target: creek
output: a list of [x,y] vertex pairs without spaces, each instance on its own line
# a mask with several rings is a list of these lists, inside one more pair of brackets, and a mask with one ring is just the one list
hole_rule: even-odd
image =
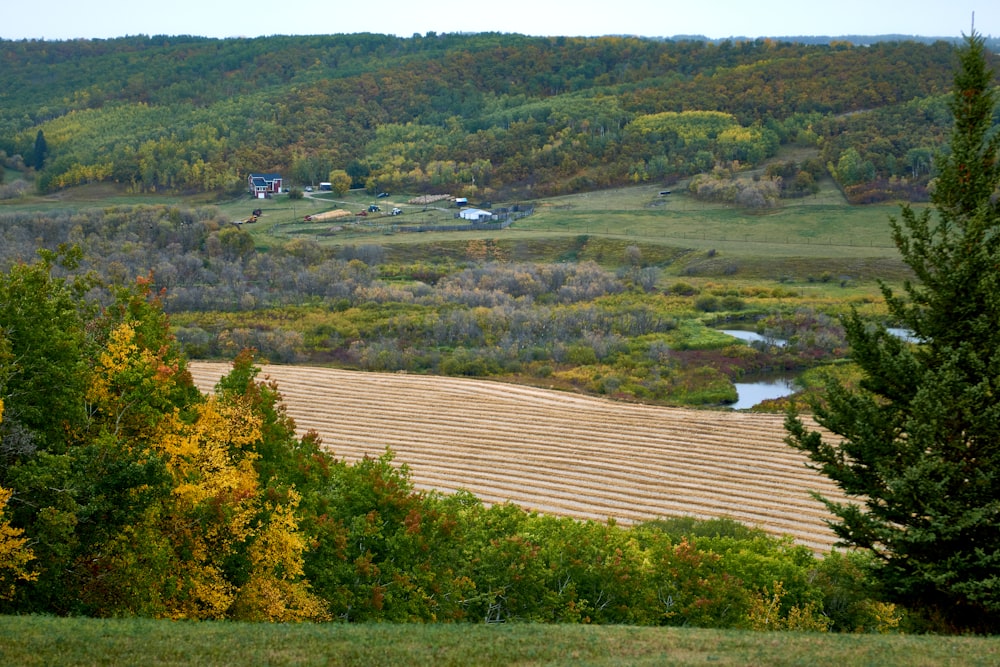
[[[795,392],[795,375],[786,373],[769,373],[746,377],[740,382],[733,382],[738,394],[738,401],[728,406],[733,409],[737,410],[750,408],[765,400],[783,397]],[[788,341],[780,338],[769,338],[751,330],[737,329],[719,329],[720,332],[739,339],[749,343],[761,343],[776,347],[784,347]]]

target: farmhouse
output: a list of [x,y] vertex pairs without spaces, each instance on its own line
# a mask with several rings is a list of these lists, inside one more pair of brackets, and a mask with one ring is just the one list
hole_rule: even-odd
[[280,174],[274,173],[253,173],[248,176],[248,182],[249,190],[254,197],[259,198],[263,198],[271,194],[280,192],[282,185],[282,178]]

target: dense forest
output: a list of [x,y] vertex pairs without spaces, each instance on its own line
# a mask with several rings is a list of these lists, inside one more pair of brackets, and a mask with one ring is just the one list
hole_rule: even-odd
[[571,192],[635,182],[667,182],[720,166],[754,165],[773,155],[781,143],[798,142],[820,149],[822,167],[830,170],[853,200],[861,202],[896,197],[923,199],[950,117],[943,95],[949,90],[955,50],[951,43],[882,42],[860,47],[847,42],[808,44],[767,40],[719,42],[622,38],[537,38],[506,34],[391,36],[366,34],[221,40],[190,37],[131,37],[109,40],[0,42],[0,146],[11,168],[36,170],[38,188],[48,191],[94,181],[115,181],[137,191],[240,191],[252,171],[280,171],[290,184],[307,185],[327,180],[332,170],[346,170],[356,187],[448,193],[486,199]]

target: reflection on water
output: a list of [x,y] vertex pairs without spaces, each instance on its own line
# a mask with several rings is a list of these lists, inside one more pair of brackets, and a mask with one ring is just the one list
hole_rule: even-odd
[[736,329],[719,329],[720,332],[747,342],[763,342],[778,347],[782,347],[786,345],[787,341],[779,338],[769,338],[757,333],[753,331]]
[[789,376],[780,377],[771,377],[754,382],[738,382],[733,383],[738,393],[738,400],[729,406],[733,409],[749,409],[764,400],[778,398],[789,395],[795,392],[794,378]]

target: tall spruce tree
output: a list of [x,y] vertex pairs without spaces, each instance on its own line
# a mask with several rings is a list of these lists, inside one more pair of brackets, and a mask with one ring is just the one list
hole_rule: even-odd
[[48,154],[48,146],[42,130],[39,130],[34,143],[32,165],[36,170],[40,170],[44,167]]
[[788,444],[807,452],[814,466],[846,492],[849,502],[824,501],[837,519],[831,525],[844,545],[869,549],[876,557],[875,576],[887,596],[910,607],[924,609],[946,629],[1000,631],[1000,207],[995,199],[1000,178],[1000,134],[993,125],[996,93],[982,38],[973,33],[961,48],[950,108],[955,118],[948,151],[938,159],[939,176],[932,197],[933,210],[916,212],[907,205],[891,223],[894,241],[916,279],[906,282],[899,296],[883,283],[882,290],[891,317],[913,332],[916,343],[905,342],[854,313],[843,320],[853,357],[865,375],[857,389],[831,383],[825,402],[812,405],[816,422],[840,438],[825,440],[793,414],[787,418]]

